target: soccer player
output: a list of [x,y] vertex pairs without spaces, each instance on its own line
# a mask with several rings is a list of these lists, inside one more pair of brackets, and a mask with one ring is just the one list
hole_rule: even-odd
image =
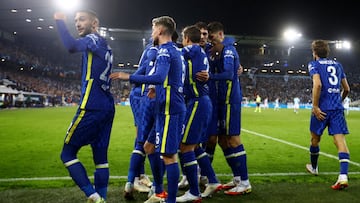
[[269,107],[268,98],[267,96],[264,100],[264,109],[268,109]]
[[[183,92],[183,75],[185,71],[184,62],[182,58],[181,52],[172,41],[172,36],[176,29],[176,24],[172,17],[166,16],[162,16],[152,19],[152,37],[154,44],[159,46],[159,50],[157,56],[155,64],[155,72],[151,75],[131,75],[121,72],[113,73],[110,78],[117,78],[125,80],[129,79],[133,83],[137,83],[154,84],[156,93],[156,107],[157,112],[156,119],[156,144],[152,149],[147,151],[145,142],[144,146],[150,160],[150,154],[161,153],[165,165],[167,177],[168,188],[167,203],[176,203],[176,195],[178,190],[179,168],[177,161],[177,152],[180,142],[186,110]],[[157,164],[150,163],[151,165],[154,178],[154,182],[161,182],[156,180],[162,178],[162,170],[157,170],[161,165],[160,156],[156,156]],[[146,202],[148,203],[162,201],[166,196],[165,191],[159,191],[158,187],[155,187],[155,193]]]
[[223,24],[215,21],[208,24],[209,38],[214,47],[221,47],[213,52],[210,62],[210,66],[213,66],[217,72],[210,72],[210,80],[218,81],[217,103],[212,105],[218,105],[218,115],[220,126],[220,130],[218,138],[218,142],[223,151],[225,158],[233,173],[233,179],[234,187],[226,191],[225,194],[230,195],[238,195],[251,192],[251,186],[248,177],[246,156],[246,152],[240,138],[241,122],[241,107],[242,95],[240,83],[238,75],[238,70],[240,66],[240,61],[239,56],[234,46],[234,38],[225,37]]
[[256,97],[255,101],[256,105],[255,111],[253,112],[257,112],[261,113],[261,98],[259,94],[257,94]]
[[300,101],[299,97],[295,97],[294,100],[294,113],[298,114],[299,112]]
[[[85,194],[88,198],[88,202],[93,202],[98,203],[105,202],[106,198],[109,178],[109,168],[107,154],[114,115],[115,111],[114,106],[114,101],[110,91],[111,83],[109,76],[112,70],[112,51],[105,39],[98,34],[99,20],[96,14],[92,11],[87,10],[77,11],[75,17],[75,26],[80,37],[79,39],[73,38],[66,27],[65,22],[66,17],[63,13],[55,12],[54,16],[60,37],[64,45],[70,53],[82,52],[82,83],[80,104],[76,113],[71,123],[64,140],[64,144],[61,153],[61,159],[75,183]],[[80,149],[89,144],[92,150],[93,160],[95,165],[94,180],[94,187],[89,179],[85,168],[77,157],[77,154]]]
[[179,155],[182,168],[186,175],[190,188],[184,195],[176,198],[176,202],[201,202],[201,198],[198,180],[198,163],[206,175],[209,175],[209,185],[213,186],[215,190],[221,186],[217,179],[208,157],[200,146],[198,145],[207,139],[207,128],[211,118],[211,112],[212,106],[211,101],[208,95],[208,87],[206,83],[208,78],[197,78],[195,73],[202,72],[208,72],[209,68],[209,65],[206,54],[199,44],[201,36],[200,30],[195,26],[189,26],[184,28],[182,34],[183,38],[182,43],[184,47],[182,51],[186,64],[186,70],[184,88],[184,93],[186,101],[187,110],[185,120],[185,127],[180,145],[180,151]]
[[349,97],[346,97],[343,102],[343,105],[346,112],[346,115],[349,115],[349,112],[351,100]]
[[308,63],[308,67],[309,73],[312,78],[313,83],[312,96],[312,113],[310,121],[310,132],[311,136],[310,157],[311,164],[307,164],[306,167],[307,171],[314,175],[318,175],[318,161],[320,149],[319,144],[324,130],[327,126],[329,136],[331,135],[338,151],[338,157],[340,165],[340,173],[336,182],[330,187],[335,190],[340,190],[348,187],[348,170],[350,158],[349,150],[346,143],[345,135],[349,133],[344,113],[344,108],[342,105],[342,101],[346,98],[350,91],[350,89],[342,65],[338,62],[327,58],[329,54],[330,50],[328,42],[321,40],[314,40],[311,45],[314,60]]
[[276,111],[280,109],[279,101],[279,97],[278,96],[275,100],[274,111]]
[[[147,105],[151,102],[147,102],[148,98],[146,94],[147,94],[147,87],[144,85],[139,83],[137,84],[132,84],[136,87],[139,87],[139,93],[138,97],[134,98],[137,105],[132,106],[133,111],[135,120],[138,124],[137,136],[135,141],[135,145],[130,160],[130,164],[128,172],[128,180],[125,186],[124,191],[124,197],[127,199],[133,199],[133,191],[134,189],[140,192],[149,192],[150,190],[149,185],[141,182],[137,176],[140,174],[144,174],[144,163],[146,155],[143,145],[147,139],[149,134],[149,130],[145,130],[146,126],[148,125],[147,121],[150,122],[147,118],[148,107],[153,107],[153,105]],[[152,46],[152,42],[147,45],[141,57],[139,62],[139,66],[138,70],[133,75],[146,75],[150,73],[153,69],[158,49],[156,47]],[[152,128],[154,122],[151,120],[150,129]],[[144,175],[139,175],[142,176],[148,177]]]

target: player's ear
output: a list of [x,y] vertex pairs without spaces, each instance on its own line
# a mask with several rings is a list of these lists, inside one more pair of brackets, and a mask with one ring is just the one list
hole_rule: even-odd
[[96,17],[92,22],[92,27],[93,29],[97,29],[99,26],[99,21]]

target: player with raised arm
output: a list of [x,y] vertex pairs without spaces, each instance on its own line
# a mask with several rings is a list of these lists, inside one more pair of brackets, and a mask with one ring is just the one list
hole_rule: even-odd
[[311,46],[314,59],[313,61],[309,62],[308,67],[309,73],[312,79],[313,84],[312,95],[312,101],[313,107],[310,122],[311,143],[309,151],[310,151],[310,164],[306,164],[306,168],[308,172],[314,175],[318,175],[318,161],[320,149],[320,145],[321,136],[326,127],[328,130],[328,134],[333,137],[334,143],[338,151],[338,157],[340,165],[340,172],[336,183],[330,187],[335,190],[340,190],[348,187],[348,170],[350,159],[350,154],[345,139],[345,135],[349,133],[344,113],[344,109],[342,102],[350,92],[350,88],[345,75],[342,65],[338,62],[327,58],[329,54],[330,50],[328,43],[323,40],[314,40]]
[[[61,159],[75,183],[85,194],[89,202],[102,203],[106,201],[109,176],[109,168],[107,155],[115,110],[113,97],[110,91],[111,83],[109,76],[112,70],[112,51],[105,39],[98,34],[99,20],[97,16],[93,11],[87,10],[77,11],[75,17],[75,26],[80,37],[79,39],[73,38],[67,28],[65,22],[66,17],[63,13],[57,12],[54,16],[60,37],[64,45],[70,53],[82,52],[82,60],[81,95],[80,104],[66,134],[61,154]],[[85,168],[77,157],[77,154],[82,147],[90,144],[92,150],[93,160],[95,165],[94,180],[94,187],[90,182]]]
[[[149,158],[153,174],[155,183],[160,182],[156,180],[162,178],[162,172],[160,168],[162,165],[160,158],[160,154],[162,155],[166,170],[168,187],[168,193],[166,202],[171,203],[176,203],[176,195],[178,190],[179,168],[177,161],[177,152],[180,142],[186,110],[184,98],[183,94],[184,66],[183,58],[180,51],[172,40],[172,36],[176,29],[176,24],[172,17],[166,16],[161,16],[152,20],[152,36],[155,45],[160,45],[155,64],[155,73],[151,75],[131,75],[121,72],[111,74],[111,78],[128,79],[133,83],[137,83],[154,84],[156,93],[156,145],[150,149],[147,149],[147,142],[144,146]],[[155,186],[155,193],[145,203],[163,201],[166,197],[162,188]],[[154,154],[154,160],[150,160],[150,154]]]

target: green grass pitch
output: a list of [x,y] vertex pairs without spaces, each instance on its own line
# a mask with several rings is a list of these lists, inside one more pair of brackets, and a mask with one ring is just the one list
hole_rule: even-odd
[[[252,194],[236,197],[228,197],[220,192],[209,199],[204,199],[203,202],[275,202],[285,201],[290,202],[359,202],[360,180],[360,112],[353,111],[346,117],[350,133],[347,137],[347,143],[350,149],[349,186],[345,191],[332,191],[330,187],[336,180],[339,169],[337,154],[332,138],[325,133],[322,138],[320,149],[322,153],[319,159],[319,169],[320,175],[316,177],[306,173],[305,164],[309,162],[309,122],[310,110],[301,109],[298,115],[290,109],[282,109],[278,112],[271,109],[263,109],[261,113],[255,113],[253,108],[242,108],[242,131],[241,138],[246,150],[249,175],[253,190]],[[70,179],[60,160],[60,152],[66,131],[75,112],[76,107],[59,107],[55,108],[21,109],[4,109],[0,111],[0,203],[19,202],[86,202],[86,198]],[[127,172],[135,136],[135,131],[130,106],[117,106],[111,137],[109,152],[110,173],[111,177],[107,202],[126,202],[122,196],[122,192]],[[217,148],[213,164],[215,170],[221,181],[225,183],[231,179],[231,172],[224,159],[221,150]],[[79,152],[79,158],[84,164],[88,171],[88,175],[92,176],[93,169],[90,148],[86,147]],[[146,194],[136,194],[136,200],[131,202],[142,202],[146,200]],[[146,162],[146,173],[151,174],[148,162]],[[179,195],[185,192],[179,190]]]

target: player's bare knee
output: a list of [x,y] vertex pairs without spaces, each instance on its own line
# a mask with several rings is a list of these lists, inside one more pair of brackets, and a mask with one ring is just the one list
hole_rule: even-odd
[[177,157],[176,155],[178,154],[162,154],[163,160],[166,166],[167,165],[172,164],[177,162]]
[[240,136],[228,136],[227,138],[227,142],[228,146],[232,147],[233,148],[234,148],[242,144],[240,138]]
[[189,144],[191,145],[181,143],[180,146],[180,152],[185,153],[190,151],[194,151],[194,150],[196,146],[195,144]]

